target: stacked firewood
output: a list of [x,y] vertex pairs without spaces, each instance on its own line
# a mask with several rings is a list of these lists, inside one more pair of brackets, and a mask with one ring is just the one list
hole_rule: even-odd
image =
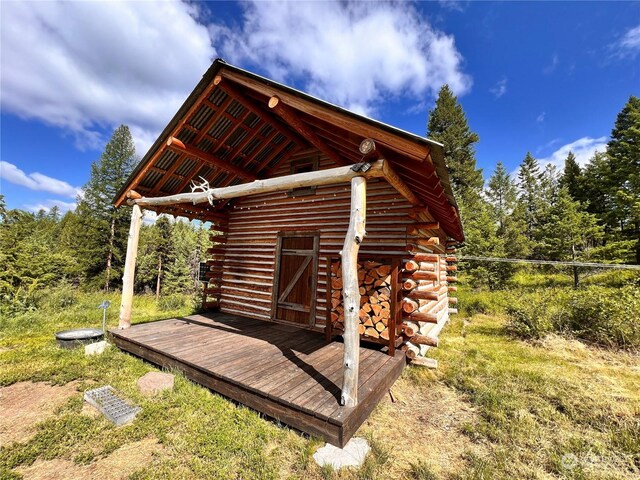
[[[359,333],[368,338],[389,340],[388,324],[392,314],[391,309],[391,296],[392,292],[391,277],[392,266],[375,261],[367,260],[358,263],[358,269],[359,291],[361,296],[359,316],[360,320]],[[342,293],[342,280],[341,261],[331,263],[331,303],[332,307],[331,316],[334,330],[344,331],[344,313]]]

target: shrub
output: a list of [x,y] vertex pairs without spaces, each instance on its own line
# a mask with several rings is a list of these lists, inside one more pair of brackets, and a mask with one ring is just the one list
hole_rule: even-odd
[[78,293],[76,289],[69,285],[65,285],[59,287],[50,289],[43,292],[37,299],[37,308],[40,309],[42,308],[54,312],[75,305],[78,301]]
[[640,272],[632,270],[607,270],[609,271],[600,272],[584,277],[581,281],[581,285],[599,285],[611,287],[616,287],[633,286],[640,287]]
[[461,288],[458,292],[458,309],[463,312],[466,316],[472,316],[475,314],[495,314],[503,311],[505,299],[508,295],[504,292],[500,291],[471,291]]
[[0,315],[13,316],[28,312],[37,310],[38,304],[38,300],[42,293],[39,291],[37,282],[33,282],[29,287],[19,287],[12,292],[8,292],[2,295],[0,299]]
[[568,306],[569,317],[567,327],[578,337],[604,346],[625,348],[640,347],[640,289],[631,286],[617,289],[601,287],[590,287],[573,293]]
[[561,292],[553,290],[542,292],[534,294],[527,294],[513,295],[505,309],[509,319],[507,327],[511,333],[523,338],[539,339],[552,332],[562,331],[566,317],[565,300]]
[[185,306],[186,302],[185,296],[179,295],[169,295],[160,297],[158,301],[158,309],[162,311],[168,311],[177,310]]
[[578,338],[604,346],[622,348],[640,348],[640,290],[636,287],[612,288],[591,286],[586,288],[570,291],[557,289],[540,292],[514,294],[506,310],[508,317],[507,327],[510,333],[523,338],[538,339],[550,333],[570,334]]

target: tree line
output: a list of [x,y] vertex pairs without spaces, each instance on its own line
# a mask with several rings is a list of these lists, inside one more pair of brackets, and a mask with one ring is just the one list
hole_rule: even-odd
[[[480,137],[470,129],[463,108],[446,84],[440,91],[434,109],[428,113],[427,136],[443,143],[452,186],[458,201],[466,237],[463,253],[476,256],[555,260],[590,260],[640,264],[640,99],[632,95],[618,115],[606,151],[596,153],[583,168],[572,153],[567,156],[563,171],[558,171],[551,165],[542,166],[530,153],[526,153],[514,178],[499,161],[487,183],[476,165],[475,147]],[[18,209],[8,209],[0,194],[0,298],[4,304],[33,290],[66,282],[88,289],[116,289],[120,287],[129,225],[130,207],[113,207],[113,199],[132,171],[136,162],[135,147],[128,127],[123,125],[116,129],[100,158],[92,164],[89,178],[77,200],[77,208],[62,215],[57,207],[33,213]],[[143,225],[141,231],[135,289],[157,294],[194,293],[197,288],[198,267],[209,245],[208,231],[201,225],[170,220],[161,216],[153,225]],[[496,288],[504,285],[517,267],[511,264],[467,262],[467,270],[474,282]]]
[[[114,208],[113,201],[117,192],[125,183],[137,161],[134,144],[129,128],[123,124],[115,130],[99,159],[93,162],[88,180],[77,199],[77,208],[62,215],[58,207],[33,213],[19,209],[7,209],[4,197],[0,194],[0,301],[4,304],[22,301],[37,289],[68,283],[90,290],[102,289],[106,291],[120,288],[126,250],[131,211],[130,207]],[[197,292],[199,263],[206,255],[209,234],[204,225],[178,221],[160,216],[154,224],[143,224],[141,229],[136,276],[136,290],[157,294],[192,293]]]
[[[440,91],[434,109],[429,112],[427,136],[444,144],[446,161],[453,190],[458,201],[466,238],[462,253],[471,256],[555,260],[582,260],[640,264],[640,99],[632,95],[617,116],[606,151],[596,153],[583,168],[579,165],[574,154],[570,151],[560,172],[554,165],[541,165],[530,152],[526,153],[515,175],[510,174],[500,161],[485,184],[481,168],[477,168],[474,148],[480,137],[470,129],[463,108],[446,84]],[[517,267],[512,264],[468,261],[465,265],[473,283],[499,289],[511,277]]]

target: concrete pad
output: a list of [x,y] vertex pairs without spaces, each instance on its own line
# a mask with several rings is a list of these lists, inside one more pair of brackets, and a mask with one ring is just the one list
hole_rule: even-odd
[[161,372],[149,372],[139,379],[137,383],[140,390],[144,395],[153,395],[166,390],[172,390],[174,385],[174,376],[175,375]]
[[97,342],[89,344],[85,346],[85,355],[98,355],[103,353],[109,345],[106,341],[99,341],[101,342]]
[[368,453],[370,452],[370,447],[366,439],[362,438],[353,438],[341,449],[328,443],[323,447],[319,448],[313,456],[314,460],[321,466],[329,465],[335,470],[345,467],[354,467],[358,468],[362,466]]

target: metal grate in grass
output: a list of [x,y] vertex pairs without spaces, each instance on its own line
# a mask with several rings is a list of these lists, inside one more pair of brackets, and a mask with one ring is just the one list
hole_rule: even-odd
[[84,400],[96,408],[112,422],[118,426],[125,424],[133,420],[141,408],[137,406],[131,406],[115,394],[115,390],[109,385],[84,392]]

